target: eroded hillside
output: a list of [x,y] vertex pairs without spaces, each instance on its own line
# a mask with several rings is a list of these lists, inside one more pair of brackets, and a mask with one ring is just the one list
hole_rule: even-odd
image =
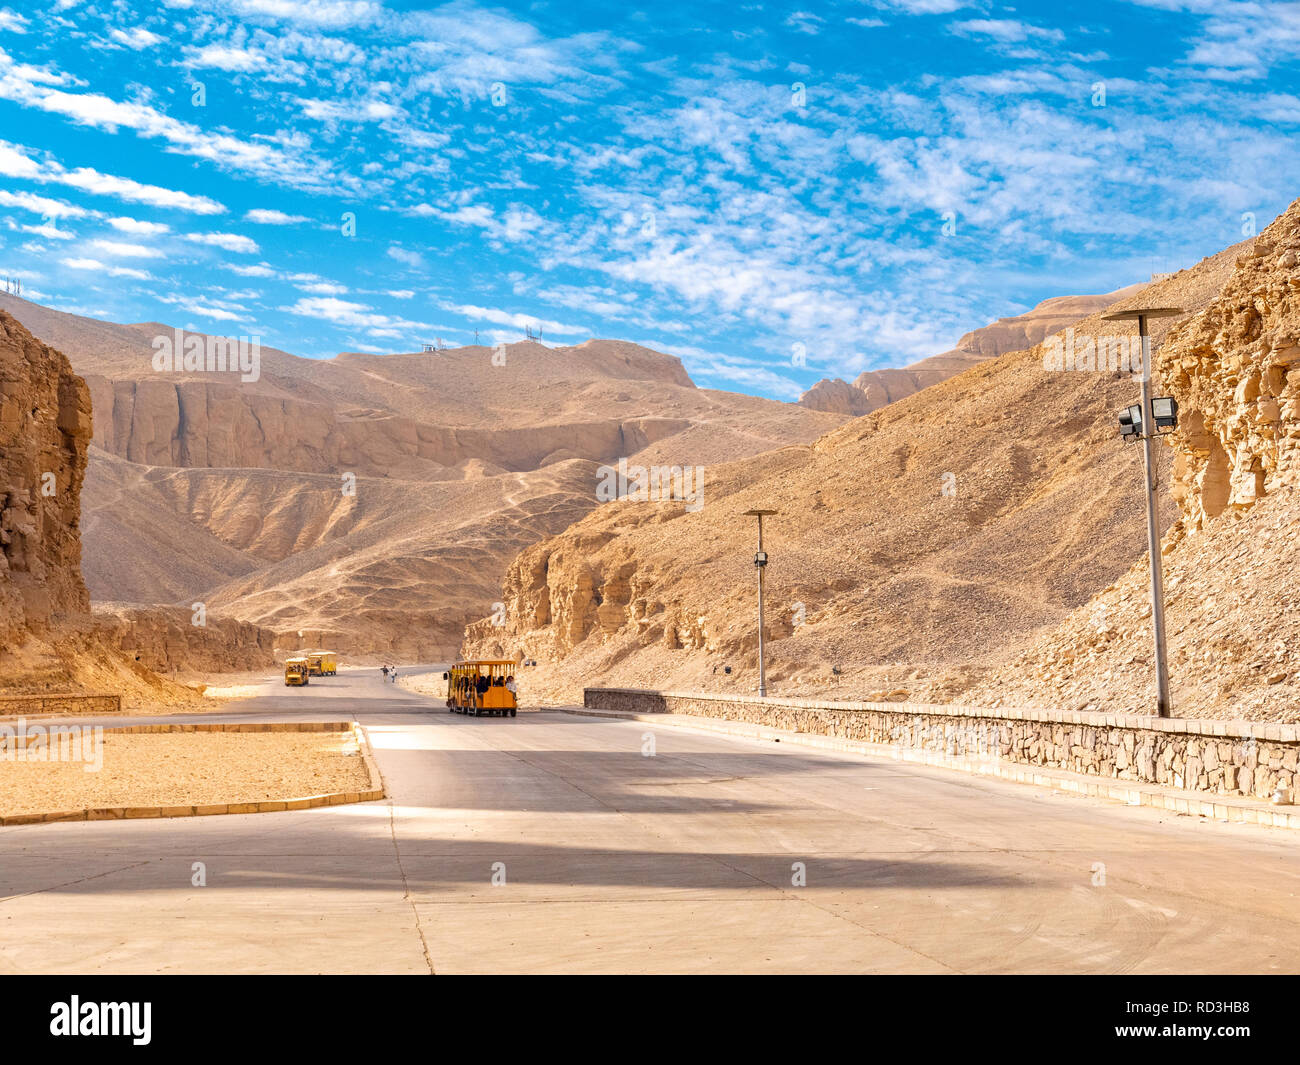
[[[780,512],[767,521],[769,685],[782,694],[829,692],[846,697],[953,698],[1128,571],[1144,550],[1144,512],[1136,450],[1123,447],[1114,414],[1135,399],[1136,383],[1123,368],[1054,370],[1043,346],[1000,356],[837,428],[809,447],[795,447],[707,469],[704,507],[693,514],[677,503],[614,502],[601,507],[569,531],[528,549],[512,564],[504,587],[505,625],[477,622],[466,641],[465,653],[521,655],[542,664],[524,675],[537,698],[575,699],[584,683],[755,690],[755,522],[741,513],[756,506]],[[1237,246],[1117,303],[1117,307],[1149,302],[1201,311],[1216,298],[1247,246]],[[1133,331],[1092,313],[1074,324],[1074,341],[1102,339],[1110,352]],[[1178,509],[1166,492],[1161,520],[1174,521]],[[1166,320],[1155,329],[1158,346],[1170,324]],[[1169,454],[1161,459],[1168,485]]]
[[603,339],[555,349],[533,342],[384,356],[352,353],[317,361],[262,347],[258,371],[158,371],[153,362],[155,341],[175,331],[161,324],[115,325],[0,296],[41,335],[63,344],[78,370],[85,373],[97,414],[84,501],[85,575],[96,602],[203,604],[233,618],[274,628],[284,648],[328,642],[350,653],[425,661],[454,655],[467,623],[492,611],[508,559],[539,538],[560,532],[595,506],[600,467],[623,459],[696,465],[761,453],[793,442],[808,443],[844,418],[798,406],[695,387],[678,359],[634,344]]
[[[1220,294],[1204,309],[1175,328],[1157,355],[1157,366],[1181,406],[1179,430],[1167,439],[1174,453],[1172,495],[1181,502],[1183,516],[1163,542],[1172,703],[1175,715],[1300,720],[1300,615],[1296,608],[1295,548],[1300,539],[1300,509],[1294,492],[1300,480],[1300,201],[1272,223],[1240,257]],[[1153,657],[1146,557],[1006,668],[991,677],[973,694],[985,700],[1076,708],[1149,709],[1153,702]]]

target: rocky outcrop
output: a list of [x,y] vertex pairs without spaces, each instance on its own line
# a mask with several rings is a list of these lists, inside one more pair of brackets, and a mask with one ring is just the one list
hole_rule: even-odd
[[851,383],[838,379],[823,379],[802,395],[798,403],[812,409],[854,416],[864,415],[963,372],[978,363],[1011,352],[1029,348],[1085,317],[1094,314],[1142,290],[1145,286],[1138,284],[1104,294],[1056,297],[1046,299],[1024,314],[1004,318],[962,336],[954,349],[905,367],[865,371]]
[[800,404],[811,409],[842,414],[853,417],[864,415],[876,408],[866,393],[855,385],[838,378],[824,378],[816,383],[812,388],[802,394],[799,400]]
[[79,534],[80,494],[92,432],[90,392],[62,354],[39,342],[9,314],[0,311],[0,644],[13,646],[33,631],[43,631],[61,615],[84,613],[90,604],[80,571],[81,543]]
[[103,635],[105,644],[131,657],[151,670],[208,673],[251,671],[273,666],[275,637],[270,630],[231,618],[198,615],[186,608],[155,606],[145,607],[97,603],[94,610],[96,627]]
[[1174,494],[1182,506],[1188,529],[1199,529],[1226,511],[1243,511],[1267,494],[1300,485],[1300,206],[1298,202],[1269,226],[1241,259],[1221,295],[1204,311],[1174,333],[1158,355],[1156,366],[1180,403],[1180,427],[1173,440],[1176,451]]

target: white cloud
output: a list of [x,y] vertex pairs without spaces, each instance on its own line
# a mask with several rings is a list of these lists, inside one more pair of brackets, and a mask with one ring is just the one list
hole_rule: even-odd
[[511,312],[498,309],[465,304],[443,303],[443,308],[453,312],[471,321],[484,321],[499,325],[508,325],[520,330],[527,328],[539,329],[564,336],[590,336],[593,332],[587,327],[566,324],[517,312]]
[[134,243],[113,241],[104,239],[95,239],[90,242],[92,247],[115,257],[158,258],[163,257],[164,253],[158,249]]
[[819,34],[824,23],[824,19],[814,13],[805,11],[797,11],[792,13],[786,18],[784,25],[799,32],[811,35]]
[[389,257],[414,269],[418,269],[424,266],[423,257],[417,252],[405,249],[395,245],[388,248],[387,253]]
[[332,123],[344,122],[359,123],[385,121],[395,117],[400,113],[396,107],[386,102],[377,100],[357,101],[332,101],[316,99],[299,99],[298,103],[306,117],[316,120]]
[[170,232],[170,228],[167,224],[140,220],[124,217],[112,217],[107,220],[112,227],[122,232],[149,236],[158,235]]
[[229,264],[226,268],[239,275],[247,277],[272,278],[278,276],[275,270],[263,263],[254,265],[245,265]]
[[75,235],[65,230],[61,230],[51,223],[46,223],[39,226],[23,225],[21,231],[54,240],[67,240],[74,239]]
[[219,44],[211,44],[198,49],[188,49],[185,54],[186,61],[191,66],[203,68],[214,68],[228,72],[247,72],[264,69],[269,63],[265,54],[246,49]]
[[274,19],[320,27],[348,27],[373,23],[382,11],[381,5],[371,0],[228,0],[229,7],[240,14],[267,17]]
[[1062,41],[1065,35],[1059,29],[1048,29],[1015,20],[982,19],[957,22],[950,27],[951,31],[962,36],[987,36],[1003,43],[1016,43],[1034,39],[1053,41]]
[[200,318],[222,321],[246,321],[248,317],[246,313],[228,310],[221,307],[195,300],[186,300],[177,299],[163,301],[173,303],[187,312]]
[[281,309],[292,314],[328,321],[338,325],[356,328],[365,328],[374,331],[385,330],[390,331],[382,335],[409,335],[413,332],[427,332],[431,327],[425,323],[413,322],[375,312],[370,306],[333,297],[307,297],[298,299],[293,305]]
[[138,280],[151,280],[152,276],[146,272],[138,269],[120,266],[109,266],[99,260],[84,258],[66,258],[62,260],[63,265],[73,269],[102,272],[110,276]]
[[108,32],[111,39],[133,50],[140,50],[156,45],[161,42],[164,38],[157,34],[140,27],[133,27],[129,31],[114,27]]
[[176,190],[140,183],[134,180],[103,173],[91,168],[81,167],[70,171],[56,170],[41,178],[98,195],[109,196],[128,202],[181,210],[202,215],[217,214],[225,211],[224,206],[204,196],[197,196]]
[[9,31],[21,34],[26,32],[26,28],[29,23],[27,19],[6,7],[0,9],[0,31]]
[[882,3],[890,9],[913,15],[948,14],[972,5],[969,0],[881,0]]
[[192,243],[202,244],[233,252],[255,254],[259,252],[259,247],[255,241],[243,235],[227,233],[192,233],[185,236],[186,240]]
[[23,192],[14,193],[0,190],[0,205],[21,208],[49,218],[79,218],[88,216],[91,212],[79,206],[29,193]]
[[57,183],[95,194],[115,197],[124,201],[178,209],[199,214],[216,214],[226,210],[222,205],[210,199],[102,173],[91,168],[67,169],[52,159],[40,165],[27,154],[27,150],[0,140],[0,174],[45,183]]
[[7,176],[33,180],[43,180],[43,175],[40,166],[28,156],[5,142],[0,141],[0,173]]
[[333,296],[338,296],[347,294],[349,290],[345,285],[326,281],[311,281],[313,282],[301,283],[297,287],[302,291],[318,295]]
[[415,294],[414,290],[404,289],[398,290],[389,290],[385,293],[392,298],[404,300],[413,298]]
[[319,191],[356,184],[348,175],[332,175],[330,168],[307,151],[304,144],[283,144],[266,135],[243,139],[227,133],[213,133],[164,113],[144,102],[122,102],[94,92],[73,93],[50,87],[49,83],[63,77],[17,63],[0,48],[0,97],[44,112],[62,115],[75,123],[116,133],[121,128],[131,129],[144,138],[164,140],[173,151],[203,159],[219,167],[298,188]]
[[268,225],[289,225],[311,222],[310,218],[300,215],[292,215],[275,209],[251,209],[244,215],[244,220],[252,223]]

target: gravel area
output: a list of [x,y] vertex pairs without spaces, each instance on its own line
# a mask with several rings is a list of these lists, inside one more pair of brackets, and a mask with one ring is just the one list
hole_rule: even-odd
[[[104,732],[101,751],[82,749],[82,761],[19,761],[0,756],[0,815],[127,806],[220,804],[303,797],[324,793],[362,790],[370,786],[365,764],[352,733],[187,733],[141,734]],[[97,754],[102,754],[102,767],[92,770]]]

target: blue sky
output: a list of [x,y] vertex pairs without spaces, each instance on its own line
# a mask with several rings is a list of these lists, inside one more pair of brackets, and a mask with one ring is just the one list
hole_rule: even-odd
[[858,0],[813,4],[414,4],[373,0],[163,0],[159,3],[50,1],[0,6],[0,273],[21,277],[25,296],[64,309],[120,321],[155,320],[220,334],[250,334],[297,354],[328,357],[341,350],[410,351],[440,336],[446,345],[521,339],[527,326],[557,344],[605,335],[679,354],[698,383],[791,400],[819,378],[903,364],[950,347],[961,333],[1054,295],[1108,290],[1195,262],[1265,225],[1300,192],[1300,4],[1223,0],[1002,4],[953,0]]

